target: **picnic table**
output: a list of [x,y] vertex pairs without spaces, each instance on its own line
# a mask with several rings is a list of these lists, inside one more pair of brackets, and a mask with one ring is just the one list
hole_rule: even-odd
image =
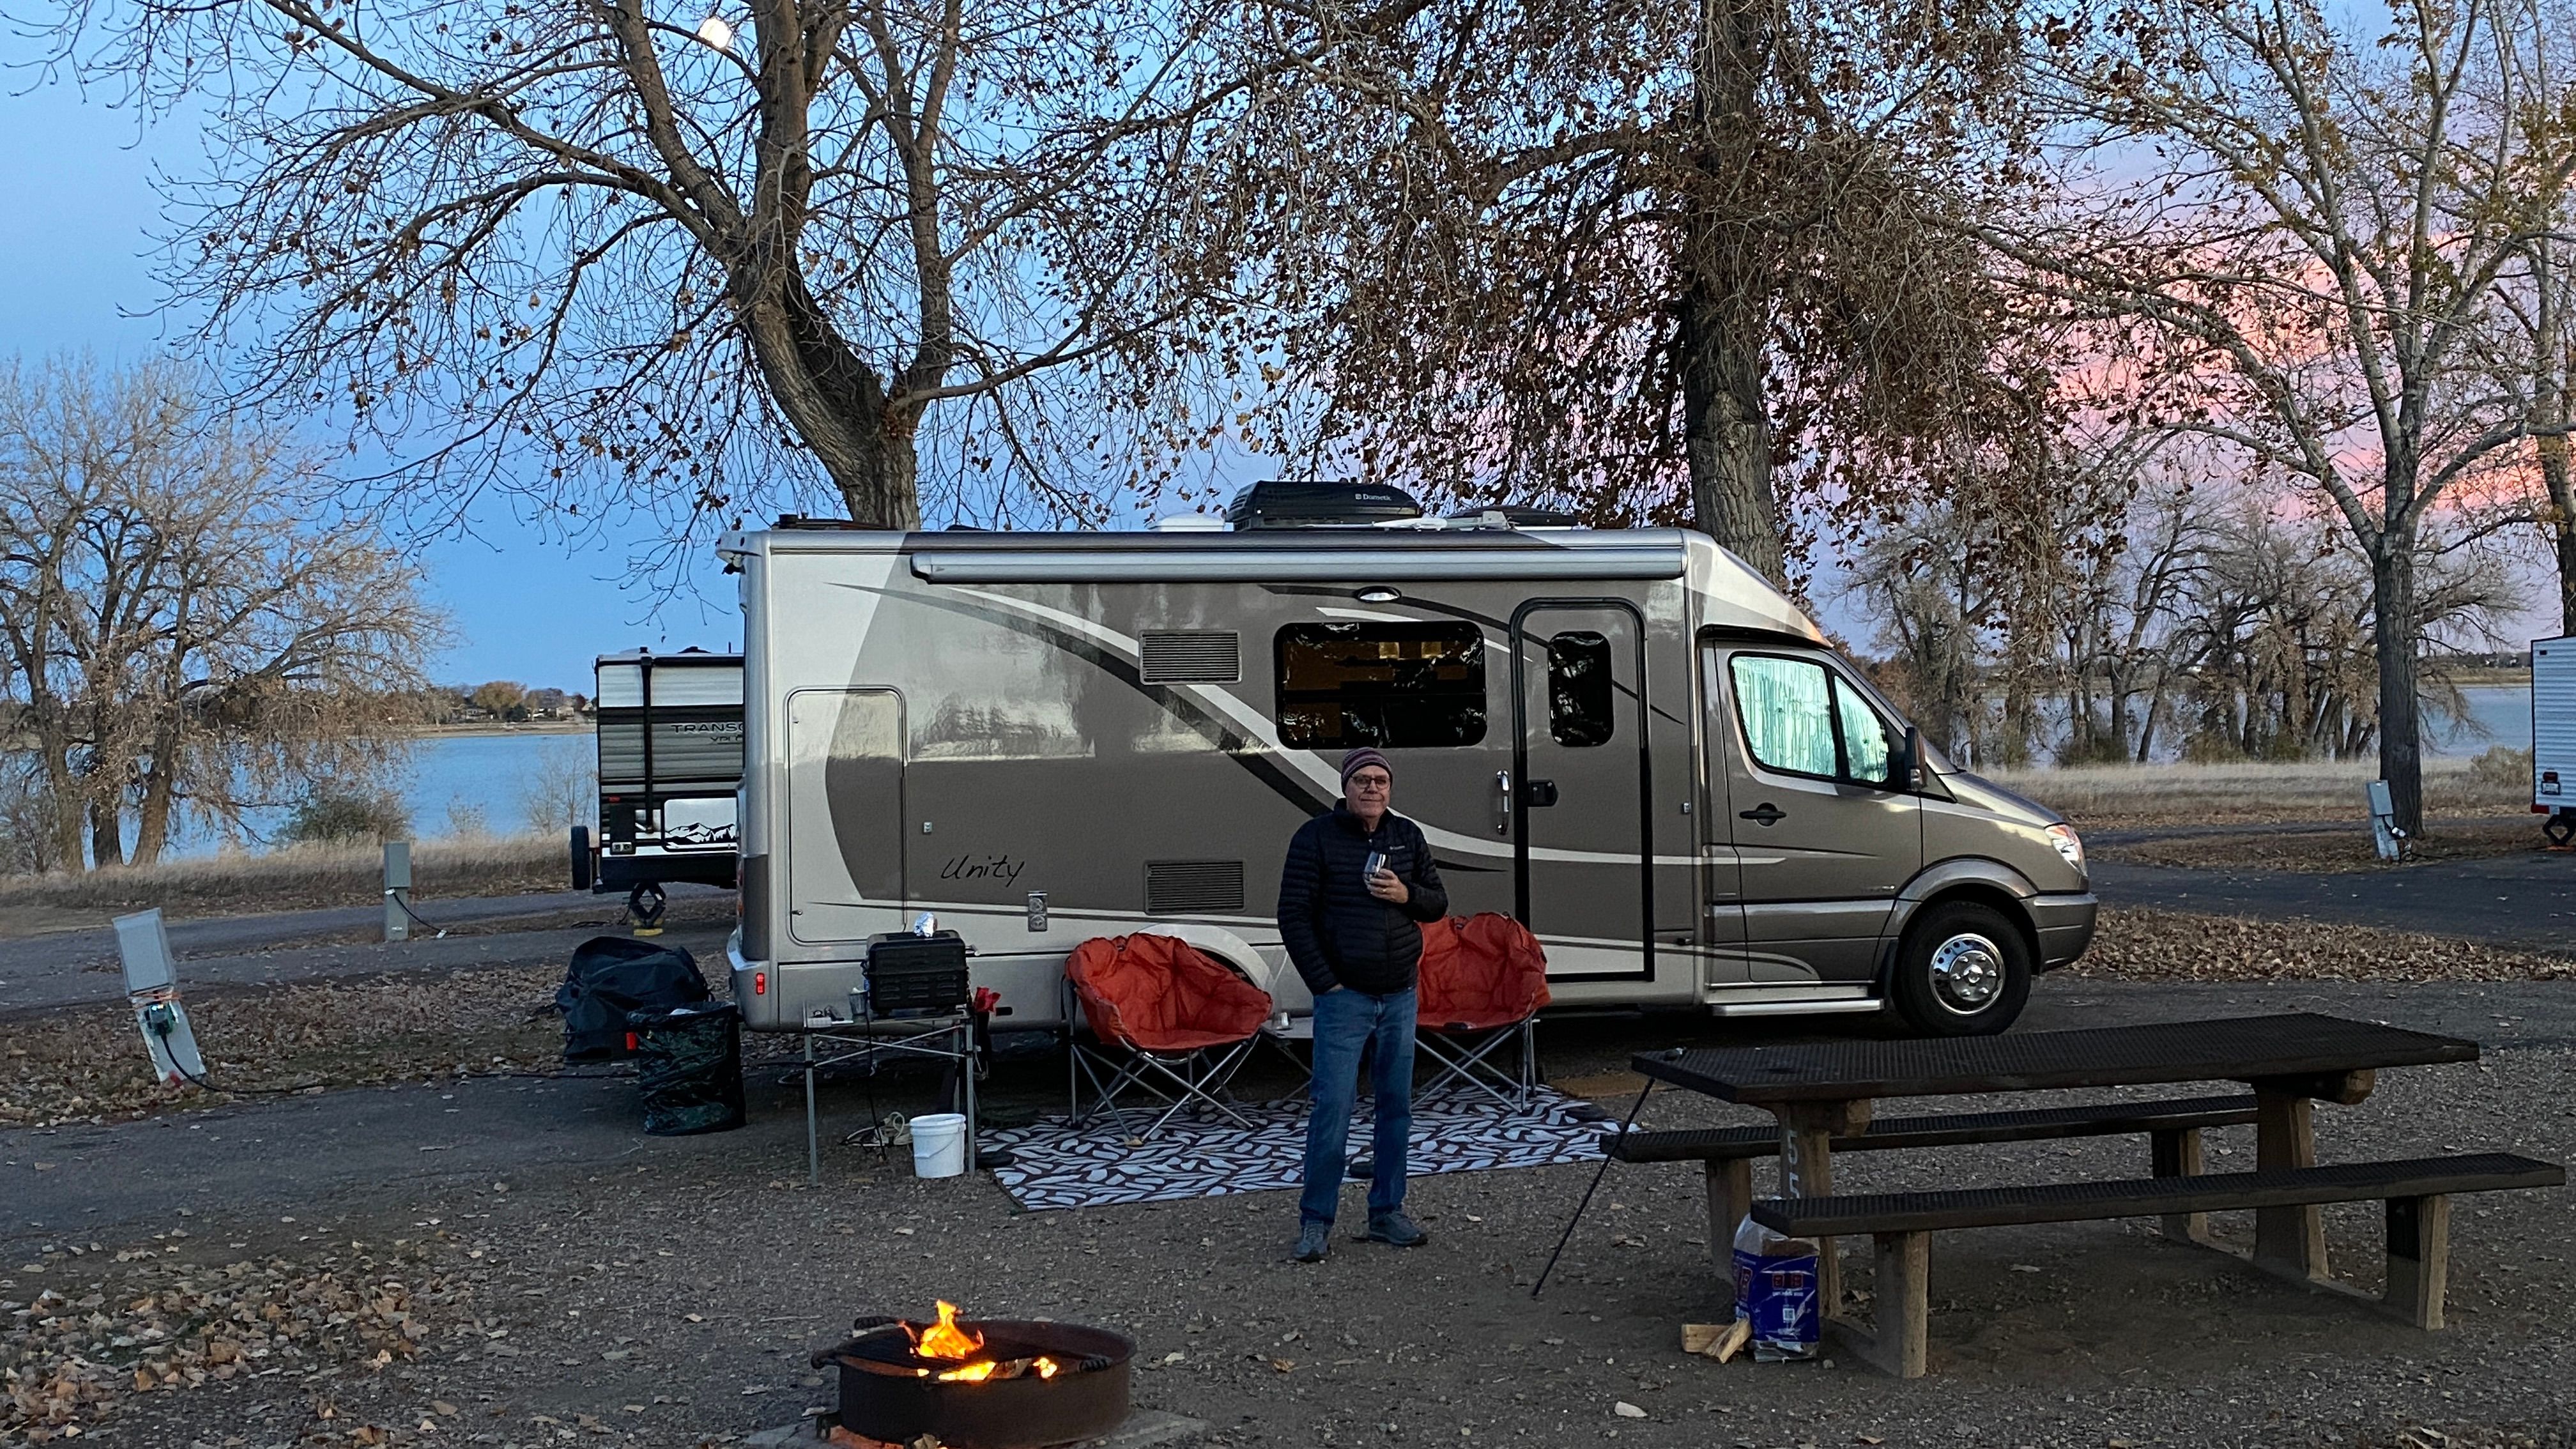
[[[2430,1203],[2439,1221],[2405,1223],[2436,1258],[2446,1257],[2447,1191],[2563,1182],[2563,1171],[2524,1159],[2448,1159],[2367,1165],[2347,1182],[2316,1170],[2313,1103],[2359,1104],[2384,1068],[2474,1061],[2480,1049],[2469,1041],[2310,1012],[1980,1037],[1672,1050],[1635,1056],[1633,1068],[1654,1082],[1769,1111],[1777,1120],[1782,1202],[1727,1208],[1809,1229],[1845,1221],[1879,1239],[1882,1270],[1908,1274],[1918,1299],[1929,1228],[2159,1214],[2197,1239],[2208,1207],[2253,1206],[2258,1217],[2252,1261],[2272,1273],[2304,1283],[2330,1284],[2320,1203],[2383,1194],[2389,1199],[2392,1263],[2398,1262],[2399,1203]],[[1835,1199],[1835,1147],[1928,1146],[2093,1134],[2120,1130],[2164,1131],[2189,1151],[2159,1151],[2152,1180]],[[1876,1100],[2182,1083],[2237,1082],[2249,1085],[2257,1145],[2256,1173],[2228,1179],[2203,1176],[2196,1126],[2246,1119],[2238,1098],[1916,1119],[1871,1133]],[[1716,1161],[1772,1150],[1744,1142],[1751,1129],[1694,1134],[1701,1149],[1625,1158],[1646,1162],[1706,1155],[1712,1164],[1712,1216],[1718,1214]],[[1831,1236],[1807,1231],[1820,1240],[1818,1296],[1829,1317],[1842,1308],[1840,1268]],[[2439,1326],[2439,1262],[2428,1267],[2411,1314],[2426,1326]],[[1920,1321],[1898,1357],[1921,1373]],[[1890,1240],[1912,1257],[1889,1264]],[[1881,1283],[1882,1337],[1891,1294]],[[2437,1173],[2435,1163],[2472,1165]],[[2081,1187],[2104,1188],[2086,1203]]]

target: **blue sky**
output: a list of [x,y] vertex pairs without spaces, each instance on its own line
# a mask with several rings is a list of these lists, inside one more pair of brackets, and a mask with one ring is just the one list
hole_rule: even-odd
[[[183,339],[190,318],[168,316],[148,255],[160,205],[151,184],[155,162],[180,173],[195,169],[199,139],[193,128],[175,122],[141,133],[131,111],[115,110],[63,83],[28,88],[32,75],[0,71],[10,90],[0,94],[0,180],[21,205],[0,209],[0,278],[6,278],[6,305],[0,305],[0,352],[34,359],[51,353],[87,351],[112,362],[138,361]],[[431,670],[442,681],[508,678],[587,692],[593,655],[631,648],[732,647],[740,642],[728,582],[712,568],[701,569],[681,593],[623,587],[624,551],[604,542],[575,552],[545,538],[530,522],[496,507],[472,518],[472,536],[435,541],[423,549],[433,595],[455,618],[458,642]]]

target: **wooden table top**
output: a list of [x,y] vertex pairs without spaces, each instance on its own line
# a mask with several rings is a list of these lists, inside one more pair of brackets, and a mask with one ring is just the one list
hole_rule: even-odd
[[1635,1056],[1632,1067],[1646,1077],[1722,1099],[1754,1105],[2204,1081],[2234,1081],[2321,1076],[2387,1067],[2474,1061],[2480,1053],[2475,1042],[2313,1013],[2296,1013],[1979,1037],[1840,1041],[1795,1045],[1670,1050]]

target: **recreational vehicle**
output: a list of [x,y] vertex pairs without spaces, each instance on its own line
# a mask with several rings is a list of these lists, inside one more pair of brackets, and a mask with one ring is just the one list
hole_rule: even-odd
[[731,945],[734,992],[754,1028],[789,1029],[851,1015],[867,941],[931,913],[971,944],[975,981],[1000,993],[998,1028],[1058,1026],[1064,957],[1085,938],[1144,931],[1183,937],[1249,974],[1291,1012],[1310,1004],[1282,950],[1274,914],[1284,848],[1297,825],[1335,802],[1339,753],[1367,743],[1394,761],[1396,809],[1426,830],[1456,913],[1508,912],[1543,941],[1558,1008],[1676,1008],[1738,1016],[1896,1011],[1923,1033],[1997,1032],[2017,1015],[2034,973],[2074,960],[2091,939],[2096,908],[2077,835],[2056,814],[1949,765],[1792,603],[1736,557],[1692,531],[1526,527],[1497,512],[1471,521],[1105,533],[879,532],[795,521],[722,539],[721,555],[739,575],[746,644],[741,926]]
[[664,656],[641,650],[600,656],[595,661],[596,729],[599,839],[594,846],[582,826],[574,829],[575,889],[628,890],[630,914],[641,923],[658,924],[668,882],[686,881],[725,886],[736,884],[737,797],[743,762],[743,663],[740,657],[692,648]]

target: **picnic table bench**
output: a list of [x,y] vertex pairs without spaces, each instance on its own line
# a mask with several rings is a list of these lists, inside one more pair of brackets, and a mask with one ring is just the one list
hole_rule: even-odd
[[[1651,1080],[1772,1111],[1780,1127],[1693,1134],[1622,1134],[1611,1151],[1629,1161],[1698,1159],[1709,1165],[1713,1201],[1747,1202],[1750,1182],[1733,1167],[1763,1154],[1753,1136],[1775,1134],[1783,1187],[1778,1199],[1750,1203],[1754,1222],[1819,1243],[1819,1298],[1826,1316],[1874,1363],[1907,1378],[1925,1371],[1929,1233],[1940,1229],[2160,1215],[2169,1234],[2208,1245],[2203,1226],[2208,1211],[2255,1211],[2254,1265],[2293,1281],[2331,1289],[2320,1205],[2377,1199],[2387,1203],[2389,1288],[2382,1302],[2422,1328],[2441,1327],[2450,1194],[2564,1184],[2563,1167],[2504,1153],[2318,1167],[2312,1103],[2364,1101],[2382,1068],[2476,1060],[2476,1043],[2309,1013],[1986,1037],[1666,1051],[1636,1056],[1632,1065]],[[1832,1194],[1833,1151],[2029,1140],[2136,1131],[2162,1134],[2148,1179],[1838,1197]],[[2195,1082],[2234,1081],[2248,1084],[2258,1157],[2253,1173],[2205,1174],[2197,1152],[2199,1128],[2244,1121],[2248,1098],[2234,1097],[1888,1120],[1870,1129],[1874,1099]],[[1874,1332],[1844,1320],[1836,1236],[1872,1236],[1879,1274]]]

